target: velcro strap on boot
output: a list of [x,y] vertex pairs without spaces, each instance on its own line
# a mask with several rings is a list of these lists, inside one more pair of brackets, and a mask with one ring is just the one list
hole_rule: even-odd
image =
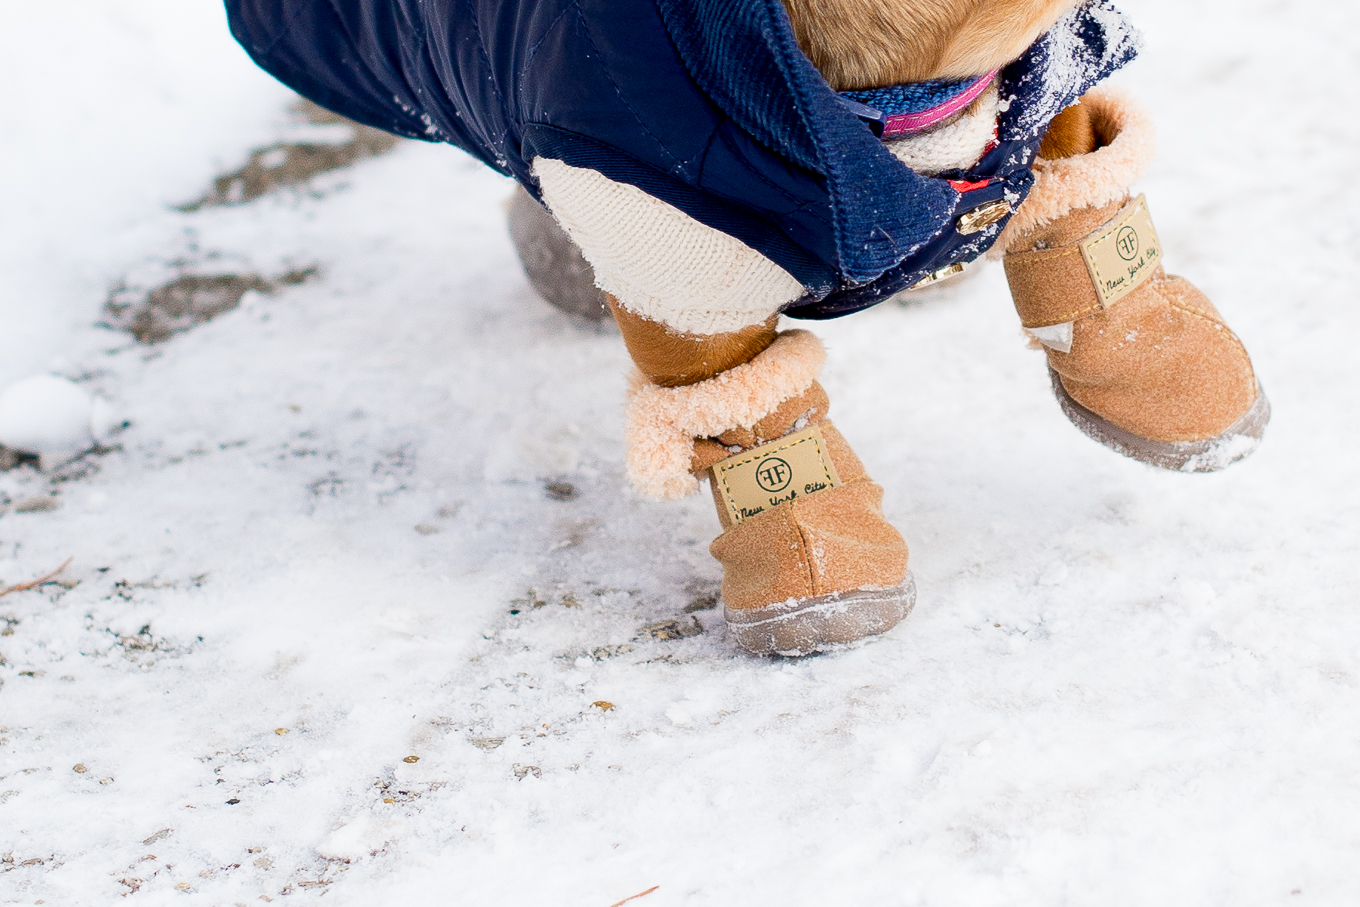
[[1160,243],[1151,220],[1145,198],[1141,195],[1124,206],[1115,217],[1080,240],[1055,248],[1008,254],[1003,263],[1021,322],[1025,328],[1039,328],[1068,323],[1111,307],[1159,271],[1162,256]]
[[831,424],[823,422],[766,444],[724,459],[711,468],[717,498],[726,509],[731,525],[790,501],[842,485],[821,428]]

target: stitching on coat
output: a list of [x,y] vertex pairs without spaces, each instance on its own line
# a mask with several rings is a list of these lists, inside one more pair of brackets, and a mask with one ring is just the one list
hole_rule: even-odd
[[542,44],[547,40],[551,33],[563,19],[569,14],[571,7],[568,5],[562,9],[558,15],[544,30],[543,36],[534,44],[530,48],[525,60],[526,66],[533,61]]
[[[673,153],[668,148],[646,125],[638,114],[624,97],[620,88],[607,68],[602,65],[598,68],[614,90],[620,102],[641,128],[655,143],[664,156],[674,162],[680,163]],[[584,35],[602,63],[606,59],[592,35],[578,3],[573,3],[572,8],[575,12],[579,21]]]
[[[410,55],[414,58],[423,57],[435,70],[435,56],[428,39],[428,23],[425,18],[426,12],[423,4],[420,8],[421,18],[418,31],[419,44]],[[425,136],[437,136],[440,141],[448,143],[450,139],[434,121],[426,105],[426,110],[411,113],[424,128]],[[412,97],[419,102],[423,102],[424,89],[412,84],[410,80],[405,74],[405,67],[403,67],[403,80]]]
[[[724,139],[723,144],[732,151],[741,166],[755,178],[794,204],[797,208],[801,208],[806,204],[751,166],[750,162],[745,155],[738,154],[737,149]],[[730,118],[725,118],[723,122],[730,122]],[[716,127],[714,131],[716,137],[718,131]]]
[[718,136],[721,123],[715,125],[694,155],[683,162],[683,166],[688,167],[698,161],[698,169],[696,175],[696,179],[702,180],[704,171],[707,165],[707,158]]
[[[471,0],[466,0],[466,5],[468,12],[468,19],[476,36],[478,52],[485,65],[488,76],[486,80],[500,105],[503,117],[509,122],[518,119],[512,116],[513,111],[509,107],[496,82],[494,75],[495,70],[490,61],[489,55],[486,49],[479,20],[477,16]],[[501,142],[505,142],[506,135],[503,131],[500,136]],[[495,149],[499,157],[502,149]]]
[[[260,48],[256,52],[263,56],[271,53],[278,44],[292,29],[296,21],[301,15],[300,8],[288,17],[283,27],[268,45]],[[332,0],[330,6],[333,14],[335,10],[335,2]]]

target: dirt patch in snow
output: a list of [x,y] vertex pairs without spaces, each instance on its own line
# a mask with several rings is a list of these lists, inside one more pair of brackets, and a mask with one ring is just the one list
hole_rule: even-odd
[[337,141],[281,141],[251,151],[246,163],[236,170],[216,177],[211,190],[195,201],[179,206],[178,210],[192,212],[211,207],[244,204],[280,188],[302,186],[318,175],[348,167],[360,160],[375,157],[392,150],[400,141],[396,136],[349,120],[306,100],[301,100],[292,107],[293,116],[308,125],[334,128],[341,138]]
[[37,464],[39,458],[34,455],[8,448],[0,444],[0,472],[9,470],[25,464]]
[[309,267],[289,271],[272,279],[256,273],[184,274],[149,291],[125,286],[116,288],[105,303],[106,325],[128,331],[141,343],[152,344],[166,340],[238,307],[245,294],[252,291],[267,294],[306,282],[319,274],[318,268]]
[[[350,121],[304,99],[294,104],[290,113],[303,131],[300,140],[284,139],[251,151],[244,166],[216,177],[210,190],[200,198],[177,208],[190,214],[207,208],[245,204],[284,187],[302,187],[319,175],[349,167],[359,161],[389,152],[401,141],[388,133]],[[315,267],[297,269],[271,278],[258,273],[183,273],[187,264],[179,261],[180,275],[154,288],[121,284],[112,290],[105,305],[106,326],[130,332],[140,343],[156,344],[238,307],[243,297],[251,291],[267,294],[304,282],[319,274]]]

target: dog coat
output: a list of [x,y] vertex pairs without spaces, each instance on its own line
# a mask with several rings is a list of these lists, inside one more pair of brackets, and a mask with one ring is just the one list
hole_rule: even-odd
[[410,138],[454,144],[545,198],[535,163],[558,162],[636,190],[756,252],[789,278],[793,290],[781,307],[793,318],[831,318],[865,308],[953,264],[973,260],[988,249],[1033,185],[1030,165],[1051,119],[1137,53],[1138,36],[1107,0],[1090,0],[1071,11],[998,76],[999,112],[993,146],[973,166],[928,177],[903,164],[880,138],[859,92],[847,99],[834,92],[799,49],[780,0],[226,0],[232,33],[260,66],[310,100],[362,123]]

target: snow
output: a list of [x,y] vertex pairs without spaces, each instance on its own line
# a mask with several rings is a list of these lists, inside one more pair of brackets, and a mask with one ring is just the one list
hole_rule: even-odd
[[[746,658],[734,649],[711,602],[719,570],[706,551],[718,525],[707,497],[656,505],[626,491],[621,450],[625,355],[616,336],[577,325],[536,300],[519,272],[502,222],[507,183],[454,150],[416,143],[244,205],[177,212],[257,149],[300,133],[285,111],[292,98],[234,49],[217,6],[158,0],[15,6],[0,37],[5,111],[0,386],[56,372],[128,422],[94,454],[45,474],[26,463],[0,473],[0,590],[32,581],[75,558],[53,583],[0,597],[0,903],[171,903],[610,904],[659,886],[631,904],[1234,905],[1355,902],[1360,841],[1360,533],[1357,483],[1360,190],[1347,180],[1360,134],[1344,91],[1360,74],[1360,9],[1351,4],[1141,0],[1121,4],[1148,39],[1143,57],[1119,77],[1156,115],[1162,152],[1144,184],[1172,270],[1191,276],[1244,336],[1275,410],[1264,444],[1246,461],[1211,476],[1157,472],[1103,450],[1066,422],[1051,395],[1041,353],[1027,349],[996,266],[925,298],[814,327],[826,341],[833,418],[886,489],[885,510],[910,542],[919,603],[901,627],[847,651],[799,660]],[[182,273],[278,275],[316,264],[320,276],[292,287],[246,293],[237,308],[152,346],[100,324],[112,289],[159,286]]]
[[94,406],[90,395],[71,380],[54,375],[37,375],[17,382],[0,391],[0,444],[20,452],[62,460],[69,459],[90,449],[94,442]]
[[348,863],[376,853],[396,841],[405,829],[406,823],[400,820],[377,821],[367,814],[361,814],[355,819],[333,831],[317,848],[318,855],[328,860],[338,860]]

